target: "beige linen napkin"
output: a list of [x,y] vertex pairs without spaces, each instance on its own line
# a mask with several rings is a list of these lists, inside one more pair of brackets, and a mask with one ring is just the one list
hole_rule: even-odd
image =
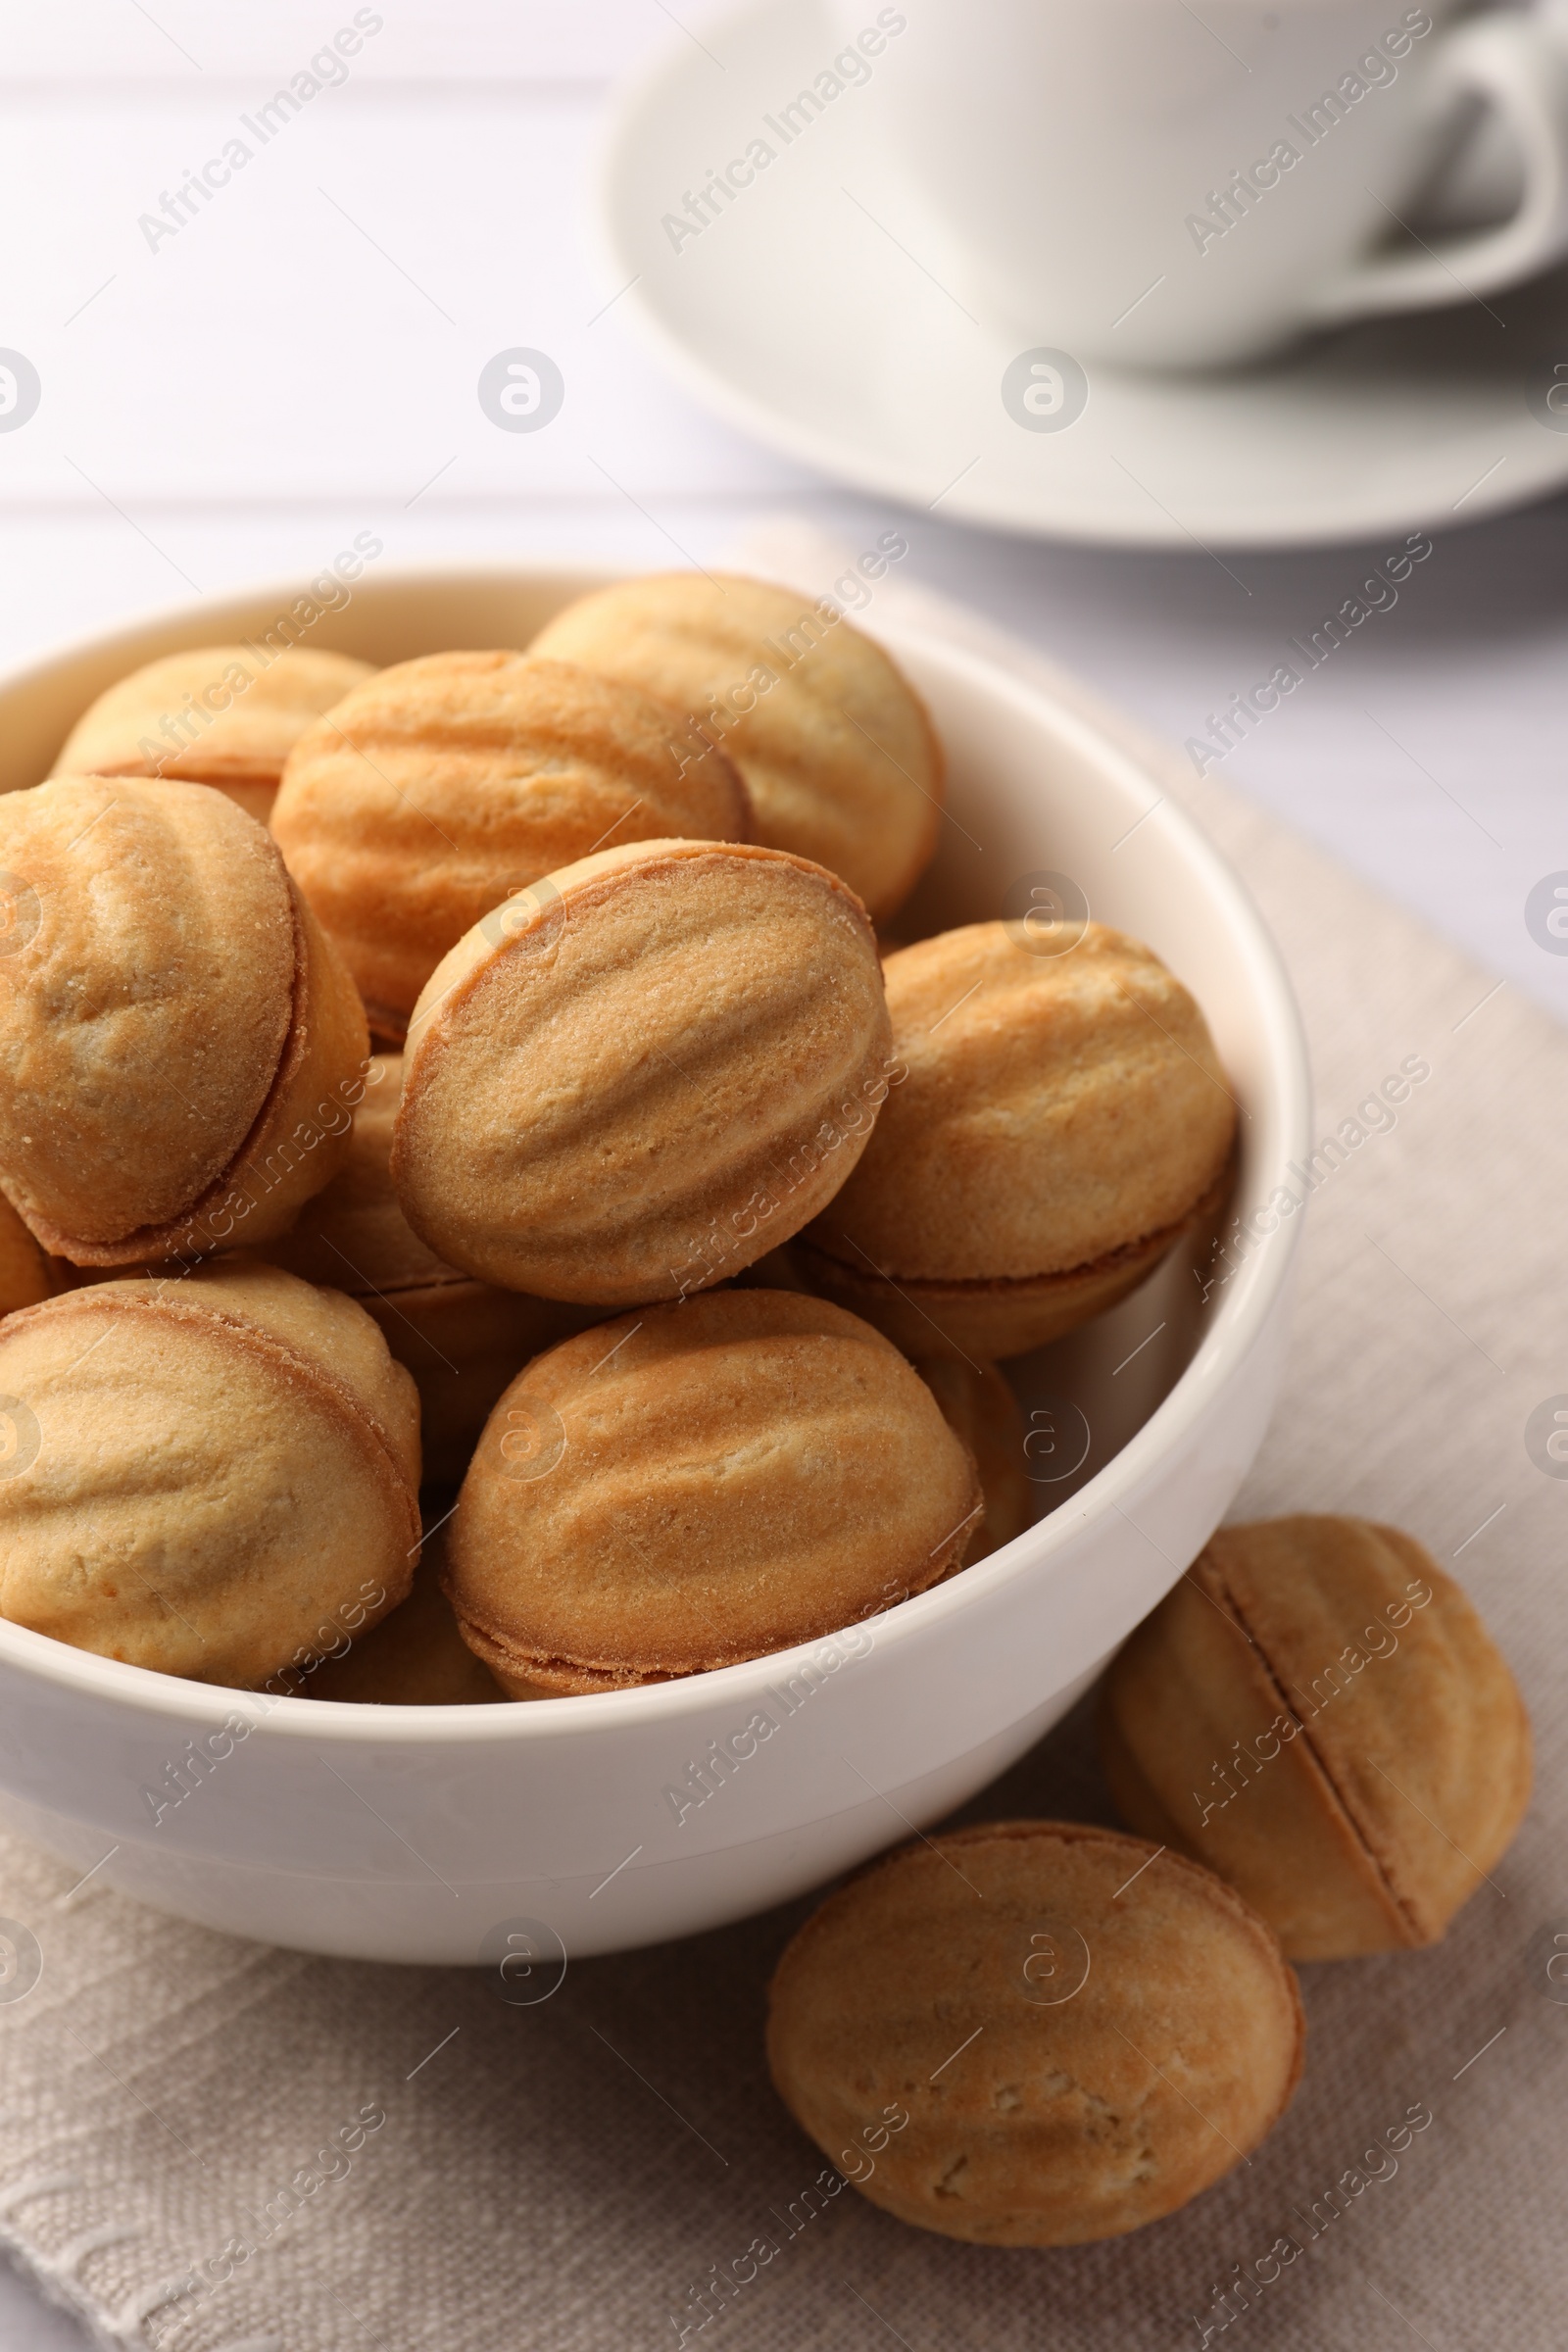
[[[11,1838],[0,1844],[0,1912],[30,1927],[45,1956],[36,1989],[0,2008],[0,2228],[19,2256],[107,2343],[186,2351],[659,2352],[696,2343],[763,2352],[905,2345],[907,2352],[1144,2352],[1208,2341],[1331,2352],[1464,2352],[1483,2341],[1558,2352],[1568,2274],[1561,2223],[1568,2083],[1568,2008],[1549,1999],[1541,1936],[1568,1923],[1568,1763],[1558,1681],[1568,1663],[1568,1483],[1543,1473],[1525,1447],[1532,1409],[1568,1387],[1568,1036],[1428,933],[1159,745],[1141,753],[1238,864],[1285,948],[1311,1036],[1324,1136],[1413,1054],[1432,1065],[1391,1131],[1366,1132],[1310,1204],[1287,1388],[1237,1515],[1335,1507],[1406,1525],[1463,1577],[1521,1678],[1539,1734],[1540,1795],[1518,1843],[1435,1950],[1303,1971],[1310,2026],[1305,2082],[1267,2145],[1188,2210],[1128,2239],[1061,2252],[980,2251],[907,2230],[848,2191],[808,2201],[823,2164],[768,2088],[760,2034],[766,1975],[805,1904],[687,1943],[576,1965],[549,2002],[509,2010],[466,1972],[332,1963],[240,1943],[147,1912]],[[1082,1710],[968,1812],[1104,1813]],[[751,564],[823,589],[843,564],[830,548],[788,533],[748,551]],[[1304,2250],[1222,2328],[1213,2293],[1290,2235]],[[896,574],[881,584],[867,625],[923,604]],[[1385,2135],[1413,2109],[1432,2119],[1395,2155]],[[1086,703],[1018,647],[1003,658]],[[987,631],[943,608],[938,624],[998,648]]]

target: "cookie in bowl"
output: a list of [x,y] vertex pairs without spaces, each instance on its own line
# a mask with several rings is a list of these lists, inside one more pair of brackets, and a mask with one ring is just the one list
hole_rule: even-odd
[[976,1458],[984,1499],[984,1516],[969,1547],[969,1565],[989,1555],[1021,1534],[1036,1516],[1036,1491],[1031,1483],[1027,1463],[1028,1431],[1016,1396],[1001,1368],[994,1362],[969,1363],[956,1356],[915,1357],[915,1368],[931,1389],[946,1419]]
[[912,1353],[1008,1357],[1062,1336],[1137,1288],[1197,1218],[1220,1206],[1229,1179],[1237,1108],[1201,1011],[1183,984],[1138,940],[1091,922],[1068,953],[1038,955],[1013,923],[995,920],[945,933],[889,956],[884,967],[897,1068],[871,1143],[840,1192],[792,1248],[797,1270],[813,1288],[872,1321]]
[[402,1088],[402,1056],[371,1055],[343,1168],[304,1208],[290,1232],[269,1245],[269,1260],[319,1286],[338,1289],[357,1300],[380,1327],[392,1355],[412,1373],[419,1392],[421,1442],[425,1479],[455,1486],[461,1481],[486,1419],[502,1392],[528,1358],[595,1318],[594,1310],[570,1307],[474,1280],[439,1259],[411,1229],[398,1203],[388,1165],[393,1123]]
[[637,689],[571,665],[506,651],[435,653],[378,672],[300,740],[291,754],[270,821],[287,864],[356,977],[377,1035],[397,1044],[431,970],[466,932],[514,893],[613,839],[621,844],[664,836],[748,839],[752,829],[747,791],[723,752],[684,742],[680,717]]
[[979,1824],[894,1851],[831,1893],[785,1948],[770,1988],[766,2051],[775,2087],[800,2126],[868,2200],[903,2221],[972,2244],[1061,2247],[1119,2235],[1171,2214],[1245,2160],[1284,2113],[1301,2073],[1305,2025],[1298,1984],[1269,1927],[1212,1873],[1139,1840],[1083,1824],[1025,1820]]
[[237,1688],[261,1688],[314,1642],[324,1617],[347,1610],[366,1623],[404,1597],[419,1551],[417,1401],[413,1383],[359,1305],[259,1262],[233,1258],[181,1277],[100,1282],[12,1314],[0,1326],[0,1385],[10,1442],[0,1468],[0,1616],[66,1643],[167,1674]]
[[804,859],[755,845],[671,841],[619,846],[559,871],[486,917],[435,969],[412,1020],[390,1166],[408,1222],[439,1257],[481,1280],[551,1298],[613,1306],[687,1296],[734,1275],[801,1226],[831,1199],[865,1147],[888,1086],[889,1025],[874,939],[860,904],[837,877]]
[[338,1702],[386,1705],[504,1704],[507,1696],[483,1663],[464,1642],[440,1583],[441,1533],[426,1541],[409,1595],[368,1629],[345,1640],[340,1654],[328,1653],[311,1675],[300,1695]]
[[465,1640],[514,1695],[592,1693],[685,1677],[821,1638],[943,1581],[961,1566],[983,1508],[974,1462],[918,1376],[882,1336],[825,1301],[795,1294],[732,1289],[647,1310],[585,1331],[530,1363],[498,1403],[470,1466],[449,1535],[445,1583]]
[[0,796],[0,858],[18,913],[0,971],[0,1188],[42,1248],[80,1266],[126,1266],[274,1238],[332,1175],[344,1151],[369,1041],[355,986],[292,882],[270,836],[220,793],[179,781],[81,778]]
[[298,740],[319,717],[374,673],[371,664],[341,654],[293,645],[273,654],[252,643],[200,648],[162,657],[107,688],[78,719],[54,761],[54,774],[170,777],[219,788],[261,823],[268,819],[288,756]]
[[711,742],[720,745],[744,777],[756,810],[756,839],[820,862],[849,883],[878,922],[904,903],[932,857],[941,818],[944,772],[943,751],[921,701],[893,659],[829,602],[743,576],[690,571],[626,580],[594,592],[559,613],[532,643],[535,656],[576,662],[635,685],[688,715],[690,757]]

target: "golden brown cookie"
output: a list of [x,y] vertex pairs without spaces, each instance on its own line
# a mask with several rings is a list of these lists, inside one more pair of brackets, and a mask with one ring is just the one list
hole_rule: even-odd
[[271,821],[288,865],[357,979],[377,1034],[401,1041],[410,1012],[436,964],[472,926],[518,890],[602,846],[665,837],[746,839],[753,828],[745,789],[727,758],[701,745],[692,759],[677,715],[632,687],[564,663],[499,651],[439,653],[383,669],[300,740],[290,757]]
[[341,1654],[329,1654],[310,1675],[300,1694],[339,1702],[410,1705],[448,1705],[503,1702],[507,1695],[462,1637],[439,1581],[440,1533],[427,1543],[409,1596],[369,1630],[346,1639]]
[[290,880],[270,835],[221,794],[183,781],[59,779],[0,798],[0,857],[20,909],[0,970],[0,1187],[42,1247],[80,1265],[117,1266],[273,1238],[339,1165],[368,1040],[355,986]]
[[872,937],[859,904],[837,878],[804,860],[760,847],[672,841],[616,848],[559,871],[477,925],[433,973],[413,1019],[391,1166],[406,1216],[433,1251],[479,1279],[548,1298],[618,1305],[685,1295],[734,1275],[824,1206],[863,1150],[887,1086],[888,1021]]
[[1170,2214],[1229,2172],[1279,2121],[1300,2076],[1305,2025],[1297,1984],[1268,1926],[1209,1872],[1131,1838],[1078,1824],[1020,1821],[975,1825],[894,1852],[831,1894],[786,1947],[772,1982],[766,2046],[774,2083],[798,2123],[869,2200],[903,2220],[953,2237],[990,2245],[1068,2245],[1120,2234]]
[[737,575],[683,572],[627,580],[580,599],[550,622],[531,648],[536,656],[576,662],[640,687],[692,716],[691,749],[718,743],[738,767],[752,796],[759,841],[809,858],[843,877],[878,919],[905,901],[935,850],[943,788],[943,753],[923,706],[893,660],[827,602]]
[[1004,1375],[994,1362],[966,1363],[956,1357],[916,1357],[915,1368],[930,1387],[946,1419],[976,1458],[985,1503],[984,1517],[969,1549],[966,1564],[972,1565],[1014,1539],[1035,1520],[1035,1490],[1029,1481],[1025,1448],[1028,1434],[1019,1404]]
[[1511,1673],[1464,1592],[1408,1534],[1361,1519],[1305,1515],[1223,1529],[1118,1654],[1105,1680],[1102,1710],[1102,1754],[1118,1808],[1133,1827],[1200,1859],[1231,1882],[1272,1923],[1292,1958],[1322,1959],[1433,1943],[1507,1849],[1528,1805],[1531,1784],[1530,1725]]
[[502,1392],[528,1358],[598,1317],[591,1308],[572,1307],[475,1281],[436,1257],[410,1228],[397,1200],[387,1163],[401,1090],[402,1056],[372,1055],[363,1100],[357,1108],[346,1163],[328,1186],[305,1206],[291,1231],[268,1247],[270,1260],[318,1285],[339,1289],[358,1300],[379,1325],[392,1355],[412,1372],[419,1392],[425,1479],[460,1484],[485,1421]]
[[55,775],[170,777],[217,786],[256,819],[266,823],[290,750],[313,723],[374,672],[370,664],[344,655],[296,646],[274,653],[265,646],[245,644],[194,649],[159,659],[107,688],[77,720],[54,763]]
[[958,1568],[982,1507],[973,1460],[910,1367],[881,1336],[824,1301],[792,1294],[733,1289],[626,1316],[579,1334],[530,1363],[498,1403],[468,1470],[448,1544],[446,1585],[465,1638],[508,1690],[581,1694],[690,1675],[817,1639],[939,1582]]
[[232,1259],[182,1277],[99,1283],[16,1313],[0,1324],[0,1615],[66,1643],[168,1674],[238,1688],[262,1686],[317,1642],[323,1623],[373,1619],[406,1593],[419,1544],[417,1402],[412,1382],[358,1305],[256,1261]]
[[1200,1010],[1185,988],[1145,946],[1102,925],[1088,924],[1071,953],[1044,956],[1017,940],[1023,926],[995,921],[943,934],[889,956],[884,968],[897,1063],[872,1145],[832,1203],[795,1246],[797,1268],[813,1287],[874,1322],[909,1351],[1009,1356],[1060,1336],[1115,1302],[1144,1280],[1194,1217],[1222,1198],[1235,1127],[1236,1108]]

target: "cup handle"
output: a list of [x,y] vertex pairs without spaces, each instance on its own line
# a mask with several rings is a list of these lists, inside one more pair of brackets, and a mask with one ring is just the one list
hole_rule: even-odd
[[1440,68],[1455,97],[1472,90],[1497,107],[1518,142],[1524,167],[1524,191],[1520,207],[1508,220],[1418,254],[1374,257],[1352,266],[1319,292],[1311,304],[1312,317],[1323,324],[1374,314],[1457,304],[1522,279],[1568,253],[1568,49],[1536,17],[1500,15],[1470,22],[1448,36]]

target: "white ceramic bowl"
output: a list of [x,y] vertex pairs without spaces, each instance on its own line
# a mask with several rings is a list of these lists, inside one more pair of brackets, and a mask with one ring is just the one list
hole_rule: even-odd
[[[498,1950],[590,1954],[706,1929],[794,1895],[940,1816],[1006,1767],[1058,1718],[1196,1553],[1226,1510],[1262,1438],[1280,1371],[1294,1217],[1202,1298],[1204,1266],[1181,1252],[1108,1317],[1013,1368],[1039,1436],[1032,1447],[1046,1518],[986,1561],[847,1637],[643,1690],[532,1704],[421,1709],[248,1697],[110,1661],[0,1622],[0,1813],[85,1874],[213,1927],[306,1949],[381,1960],[470,1962]],[[922,636],[890,632],[890,641],[929,704],[951,754],[950,822],[916,906],[923,929],[994,915],[1016,879],[1047,868],[1075,878],[1095,913],[1150,941],[1201,1002],[1244,1109],[1238,1209],[1260,1205],[1308,1143],[1309,1086],[1300,1026],[1275,948],[1232,872],[1166,800],[1135,764],[1077,718],[984,662]],[[519,645],[594,577],[513,568],[367,577],[308,640],[386,662],[443,647]],[[298,593],[293,588],[202,607],[90,645],[0,684],[0,790],[40,781],[75,715],[102,687],[157,654],[264,633]],[[190,1794],[170,1805],[169,1769],[184,1761]]]

